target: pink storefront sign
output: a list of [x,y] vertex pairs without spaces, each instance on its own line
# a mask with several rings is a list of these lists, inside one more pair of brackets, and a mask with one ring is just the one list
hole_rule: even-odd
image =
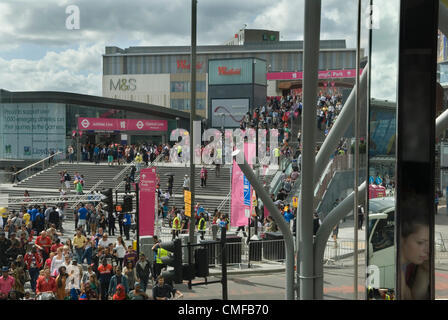
[[[323,79],[344,78],[355,78],[356,74],[356,69],[347,69],[345,70],[336,70],[318,71],[318,79]],[[271,72],[267,74],[267,80],[303,80],[303,72]],[[362,74],[363,69],[360,69],[360,74]]]
[[155,210],[156,200],[156,168],[149,168],[140,170],[139,195],[139,236],[141,237],[154,235]]
[[168,131],[168,125],[167,120],[151,120],[129,119],[98,118],[78,118],[78,130],[98,130],[121,131],[129,130],[136,131]]

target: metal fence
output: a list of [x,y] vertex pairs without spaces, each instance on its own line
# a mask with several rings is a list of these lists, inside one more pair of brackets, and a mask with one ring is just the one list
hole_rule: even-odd
[[[252,240],[247,243],[246,238],[240,237],[230,233],[226,244],[227,264],[231,266],[236,265],[251,267],[256,265],[266,263],[283,265],[286,259],[285,240],[281,239],[268,240],[264,239],[256,240]],[[325,249],[323,260],[325,265],[337,265],[344,259],[353,255],[354,249],[354,240],[350,239],[338,238],[336,242],[330,238]],[[203,241],[205,246],[209,249],[209,265],[219,267],[221,266],[220,232],[213,234],[211,229],[208,229],[202,241],[198,233],[194,233],[198,244]],[[448,234],[443,234],[438,231],[435,235],[435,262],[438,264],[448,264]],[[171,228],[163,226],[159,230],[159,239],[167,242],[172,240]],[[365,240],[358,240],[358,251],[361,255],[365,252],[366,246]],[[188,230],[182,230],[181,235],[188,235]]]

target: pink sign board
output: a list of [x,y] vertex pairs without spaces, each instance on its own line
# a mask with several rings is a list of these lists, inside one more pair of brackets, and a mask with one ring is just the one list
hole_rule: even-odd
[[156,168],[148,168],[140,170],[139,195],[139,236],[154,236],[154,229],[156,197]]
[[[345,70],[336,70],[318,71],[318,79],[323,79],[344,78],[355,78],[356,74],[356,69],[347,69]],[[267,74],[267,80],[299,80],[303,79],[303,72],[271,72]],[[360,74],[362,74],[363,69],[360,69]]]
[[124,119],[102,118],[78,118],[78,130],[97,130],[120,131],[130,130],[137,131],[167,131],[168,127],[167,120],[154,120]]

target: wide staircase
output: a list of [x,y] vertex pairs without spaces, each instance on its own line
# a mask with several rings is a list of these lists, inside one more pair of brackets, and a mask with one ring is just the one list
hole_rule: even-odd
[[[117,191],[120,199],[125,191],[125,185],[123,181],[130,170],[129,166],[122,165],[118,166],[109,166],[105,164],[96,165],[89,163],[81,163],[77,164],[61,162],[14,185],[10,190],[6,191],[10,197],[23,197],[25,190],[33,197],[57,196],[61,187],[59,172],[66,170],[72,178],[71,185],[71,191],[66,194],[71,195],[76,195],[73,183],[75,171],[84,176],[84,193],[86,193],[94,187],[94,190],[102,190],[110,188]],[[217,178],[214,166],[206,166],[208,173],[207,185],[203,189],[201,186],[200,173],[202,166],[197,165],[195,169],[194,182],[195,180],[195,202],[201,204],[207,211],[212,212],[219,207],[223,213],[229,213],[230,204],[229,200],[222,203],[229,196],[231,180],[230,173],[230,166],[221,166],[219,175]],[[178,207],[182,207],[184,203],[183,194],[183,183],[185,174],[190,175],[190,168],[185,166],[173,165],[165,163],[158,165],[154,165],[160,178],[160,184],[162,191],[167,191],[168,175],[173,174],[174,178],[173,191],[173,195],[170,200],[170,206],[174,205]],[[20,209],[20,204],[10,206],[10,209]],[[73,205],[69,203],[69,208]]]

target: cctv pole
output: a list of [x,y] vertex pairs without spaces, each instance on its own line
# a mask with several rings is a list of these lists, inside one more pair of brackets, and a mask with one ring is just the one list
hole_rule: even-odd
[[190,145],[189,151],[190,159],[190,172],[191,208],[191,213],[189,231],[189,241],[191,244],[194,243],[195,219],[194,213],[195,193],[195,175],[194,152],[193,129],[194,125],[194,121],[196,117],[196,36],[197,0],[192,0],[191,15],[191,46],[190,69],[190,136]]

